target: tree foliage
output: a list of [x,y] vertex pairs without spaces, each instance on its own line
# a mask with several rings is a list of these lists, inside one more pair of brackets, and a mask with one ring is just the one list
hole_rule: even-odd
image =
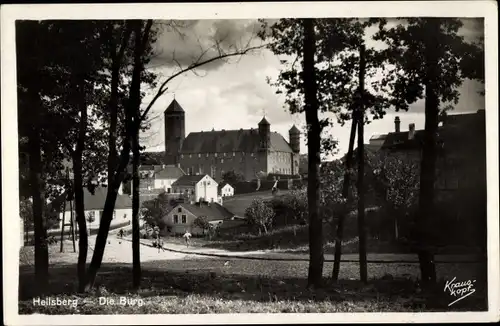
[[157,226],[161,229],[165,228],[165,223],[163,219],[173,208],[173,206],[171,202],[165,194],[161,194],[156,198],[143,202],[141,206],[141,214],[143,219],[148,226],[153,228],[153,227]]
[[[484,82],[484,47],[482,38],[469,43],[465,41],[465,37],[458,32],[464,23],[459,19],[449,18],[400,18],[397,25],[389,24],[387,19],[373,19],[372,23],[378,22],[379,28],[373,39],[386,43],[387,47],[379,53],[379,58],[390,67],[383,81],[393,91],[393,103],[396,110],[408,110],[410,104],[425,97],[424,93],[426,82],[431,82],[439,100],[441,109],[448,109],[458,103],[460,93],[458,89],[465,79],[473,79]],[[429,38],[433,38],[432,52],[436,59],[436,68],[439,78],[429,81],[427,60]],[[430,23],[436,24],[436,32],[430,34],[431,30]]]
[[210,224],[206,216],[199,216],[193,221],[193,225],[196,227],[198,227],[203,230],[203,232],[210,229]]
[[244,177],[242,174],[238,173],[233,170],[231,170],[226,172],[225,172],[222,177],[223,181],[230,184],[233,184],[244,181]]
[[275,211],[271,208],[269,204],[261,199],[254,199],[249,207],[246,208],[245,212],[245,216],[249,224],[258,228],[259,234],[263,231],[266,233],[268,232],[268,229],[272,224],[273,219],[275,215]]

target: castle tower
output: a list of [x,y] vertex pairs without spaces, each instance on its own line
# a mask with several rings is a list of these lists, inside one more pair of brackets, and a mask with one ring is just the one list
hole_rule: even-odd
[[259,122],[258,127],[260,139],[260,149],[263,150],[268,150],[270,147],[270,133],[271,135],[270,127],[270,123],[263,116],[263,119]]
[[294,124],[291,129],[289,131],[289,140],[290,146],[293,152],[296,153],[300,153],[300,131]]
[[179,164],[179,156],[185,136],[185,112],[178,102],[174,99],[164,112],[165,128],[165,154],[166,164]]

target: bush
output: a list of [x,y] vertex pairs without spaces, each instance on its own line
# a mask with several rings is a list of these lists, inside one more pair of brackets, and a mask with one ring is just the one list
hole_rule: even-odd
[[245,217],[246,217],[249,224],[253,226],[258,228],[259,234],[263,231],[267,234],[268,229],[272,224],[275,213],[273,209],[269,204],[261,199],[254,199],[250,206],[246,209],[245,213]]
[[305,190],[293,190],[291,193],[281,196],[273,198],[269,204],[273,208],[275,215],[273,222],[273,226],[279,226],[297,224],[303,225],[307,223],[308,209],[307,194]]

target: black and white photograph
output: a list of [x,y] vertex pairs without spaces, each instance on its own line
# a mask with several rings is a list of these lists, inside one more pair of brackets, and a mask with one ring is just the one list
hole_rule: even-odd
[[381,2],[157,4],[59,5],[2,5],[2,199],[4,302],[9,300],[5,324],[162,323],[172,324],[217,322],[272,323],[322,322],[495,321],[500,320],[498,181],[498,59],[497,4],[492,1]]

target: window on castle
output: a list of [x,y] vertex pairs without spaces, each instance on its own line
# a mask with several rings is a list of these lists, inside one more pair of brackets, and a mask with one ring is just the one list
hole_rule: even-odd
[[182,212],[182,208],[180,206],[178,209],[178,212]]
[[179,220],[178,215],[174,215],[173,217],[175,225],[176,224],[180,223],[179,222]]
[[186,224],[187,217],[185,216],[187,215],[182,215],[182,224]]

